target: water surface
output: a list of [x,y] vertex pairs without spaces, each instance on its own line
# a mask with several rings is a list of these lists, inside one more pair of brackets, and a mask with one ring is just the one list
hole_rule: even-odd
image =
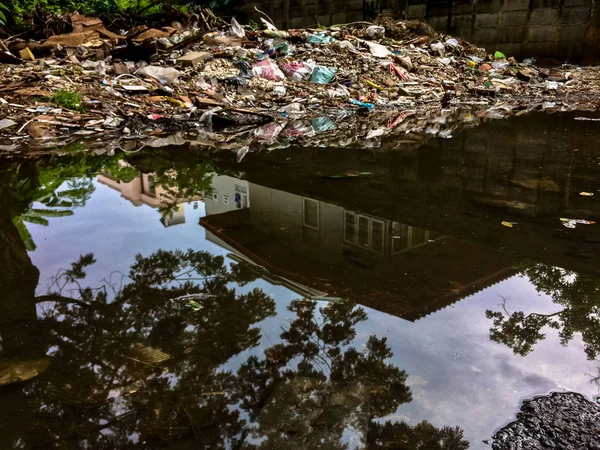
[[560,219],[599,220],[596,143],[600,134],[595,122],[576,121],[573,115],[536,115],[489,122],[447,138],[405,148],[393,142],[367,149],[291,148],[247,155],[239,162],[236,153],[170,148],[110,155],[75,155],[3,163],[0,174],[1,342],[0,365],[0,448],[171,448],[244,449],[315,448],[486,449],[495,431],[514,419],[523,399],[554,391],[577,391],[592,399],[599,391],[592,379],[599,374],[599,225],[568,222]]

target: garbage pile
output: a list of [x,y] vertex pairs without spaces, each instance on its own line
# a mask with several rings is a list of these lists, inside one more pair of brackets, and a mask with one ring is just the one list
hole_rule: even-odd
[[199,145],[210,135],[215,144],[226,142],[246,148],[266,145],[273,149],[297,140],[306,145],[369,145],[369,140],[392,134],[450,137],[451,128],[435,126],[451,110],[466,118],[500,118],[536,109],[551,111],[597,108],[594,99],[600,89],[598,68],[567,65],[549,68],[537,67],[532,59],[519,62],[498,51],[492,55],[460,39],[436,33],[425,23],[380,17],[374,24],[364,22],[319,29],[278,30],[265,16],[260,29],[256,24],[241,26],[234,18],[227,24],[206,9],[186,26],[176,22],[160,29],[139,27],[126,31],[109,31],[99,18],[72,15],[73,32],[38,42],[16,40],[7,44],[11,52],[0,53],[0,136],[5,138],[0,152],[17,152],[30,147],[51,147],[83,139],[107,142],[138,141],[164,137],[181,130],[196,133]]

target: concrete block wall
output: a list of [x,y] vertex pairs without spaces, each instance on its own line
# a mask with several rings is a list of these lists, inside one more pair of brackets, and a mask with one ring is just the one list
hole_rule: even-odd
[[397,18],[425,20],[437,30],[461,37],[479,45],[491,52],[499,50],[510,56],[523,57],[530,56],[600,60],[600,5],[595,5],[596,0],[271,0],[244,0],[236,16],[244,23],[251,19],[260,22],[260,15],[254,10],[255,6],[267,13],[281,28],[297,28],[318,25],[330,25],[371,19],[380,13],[388,13]]
[[396,17],[426,21],[437,30],[462,37],[485,48],[491,52],[499,50],[508,55],[520,57],[533,56],[598,60],[599,40],[598,26],[600,15],[594,0],[402,0],[395,12]]

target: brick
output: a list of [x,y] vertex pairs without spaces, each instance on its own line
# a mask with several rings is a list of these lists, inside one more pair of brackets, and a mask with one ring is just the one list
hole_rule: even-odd
[[498,25],[502,27],[514,27],[523,26],[527,23],[528,17],[528,11],[509,11],[500,13]]
[[331,20],[331,15],[329,14],[318,15],[318,23],[321,25],[327,26],[331,24],[330,22]]
[[554,26],[530,26],[528,32],[528,42],[532,43],[547,42],[555,42],[558,38],[558,27]]
[[569,24],[586,23],[590,18],[591,11],[590,7],[564,7],[562,11],[561,18],[561,24]]
[[483,28],[496,27],[498,23],[498,19],[499,15],[496,13],[492,14],[477,14],[475,21],[475,29]]
[[559,10],[551,8],[541,8],[532,10],[530,16],[530,25],[549,25],[558,24],[559,20]]
[[505,0],[503,6],[503,10],[506,11],[511,11],[522,10],[526,11],[530,8],[529,7],[530,0]]
[[203,62],[211,58],[212,58],[212,54],[208,52],[190,52],[185,55],[179,58],[178,61],[181,65],[188,66],[198,64]]
[[296,16],[290,20],[290,28],[293,29],[302,28],[304,25],[302,16]]
[[407,9],[407,18],[410,19],[415,19],[424,18],[426,15],[426,5],[410,5]]

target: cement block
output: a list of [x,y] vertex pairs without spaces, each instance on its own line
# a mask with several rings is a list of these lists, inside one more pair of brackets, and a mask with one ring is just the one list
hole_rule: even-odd
[[562,41],[583,40],[585,36],[587,30],[587,26],[577,25],[579,24],[571,25],[565,25],[567,24],[561,26],[559,37],[561,42]]
[[530,0],[504,0],[503,8],[503,11],[513,11],[522,10],[526,11],[530,8],[529,7]]
[[496,13],[502,10],[503,4],[503,0],[479,0],[476,5],[476,14],[482,13],[487,14],[492,13]]
[[522,53],[525,55],[535,55],[541,57],[546,57],[550,58],[555,56],[557,52],[557,45],[555,41],[548,41],[546,42],[527,42],[522,45]]
[[590,7],[564,7],[562,11],[561,18],[561,24],[570,24],[587,23],[590,18],[591,12]]
[[455,2],[454,4],[453,2],[452,13],[453,16],[458,15],[462,15],[467,14],[472,15],[473,11],[473,6],[470,2],[468,3],[461,3]]
[[304,25],[304,18],[301,16],[296,16],[290,20],[290,25],[288,26],[292,29],[302,28]]
[[555,42],[558,38],[558,26],[547,26],[530,26],[528,30],[528,42],[533,43],[550,42]]
[[482,46],[486,46],[483,44],[495,43],[497,39],[498,32],[496,28],[484,28],[480,29],[475,29],[473,35],[473,40],[475,44]]
[[522,26],[526,25],[528,18],[528,11],[507,11],[499,14],[499,18],[498,25],[502,27],[515,27]]
[[494,51],[498,50],[505,54],[508,57],[516,55],[522,55],[522,46],[521,41],[517,43],[501,43],[496,45]]
[[471,14],[467,15],[453,15],[451,21],[451,27],[453,31],[462,36],[465,32],[470,31],[472,24],[473,19]]
[[582,6],[586,6],[591,9],[592,1],[590,0],[563,0],[563,8],[566,7]]
[[477,14],[475,21],[475,28],[477,29],[482,28],[497,27],[499,15],[496,13],[491,14]]
[[407,18],[410,19],[417,19],[424,18],[426,15],[426,10],[427,6],[425,5],[409,5],[407,9]]
[[532,10],[538,9],[549,8],[554,8],[558,10],[560,7],[560,1],[558,0],[531,0],[530,6]]
[[339,12],[332,15],[332,23],[335,24],[340,24],[347,23],[346,19],[346,15],[345,12]]
[[318,16],[318,23],[321,25],[327,26],[331,25],[331,15],[329,14],[323,14]]
[[448,21],[448,17],[446,16],[439,16],[437,17],[428,17],[427,21],[435,30],[442,31],[446,32]]
[[519,27],[514,27],[498,28],[498,43],[518,43],[523,42],[527,33],[527,28],[523,26]]
[[583,43],[579,40],[561,40],[558,45],[557,57],[571,57],[574,55],[578,55],[582,54],[583,50]]
[[551,8],[539,8],[531,11],[530,16],[530,25],[551,25],[558,24],[559,20],[559,10]]

